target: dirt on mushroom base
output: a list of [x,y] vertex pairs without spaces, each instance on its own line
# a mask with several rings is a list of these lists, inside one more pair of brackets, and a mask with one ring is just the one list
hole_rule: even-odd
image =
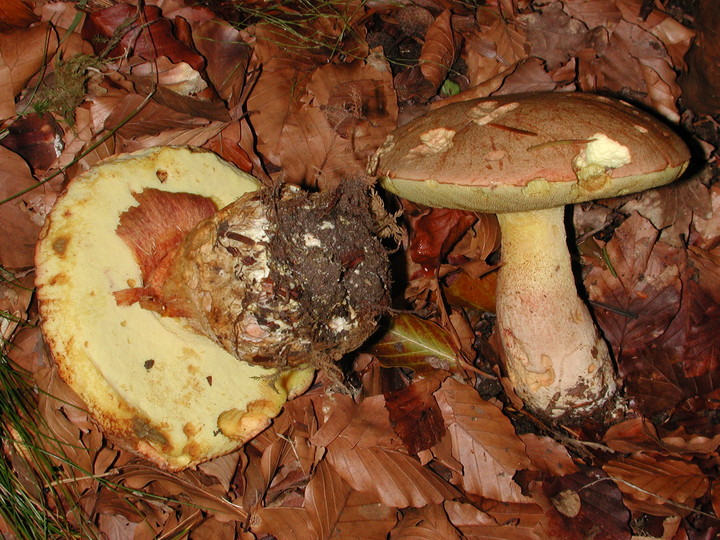
[[[287,368],[302,366],[332,369],[336,360],[358,347],[375,331],[379,317],[389,306],[389,282],[388,255],[377,234],[385,216],[376,216],[377,206],[365,182],[348,180],[333,191],[310,193],[288,184],[249,193],[201,221],[194,217],[195,223],[175,247],[157,240],[164,235],[156,229],[168,226],[166,219],[152,227],[147,223],[158,221],[159,208],[176,207],[176,216],[198,216],[201,202],[179,193],[153,193],[148,196],[136,196],[140,204],[124,214],[118,232],[132,248],[143,269],[143,287],[115,292],[117,302],[127,304],[137,301],[144,307],[167,316],[179,317],[194,331],[210,338],[239,359],[268,367]],[[137,227],[156,231],[152,236],[133,231]],[[179,226],[176,220],[171,220],[173,230]]]

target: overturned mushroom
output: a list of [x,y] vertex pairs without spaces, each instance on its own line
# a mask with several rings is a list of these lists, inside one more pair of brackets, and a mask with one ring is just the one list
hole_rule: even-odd
[[370,172],[379,176],[383,187],[401,196],[429,206],[455,208],[498,214],[502,235],[502,260],[497,287],[497,323],[506,358],[506,370],[516,392],[530,409],[547,418],[556,419],[583,416],[603,406],[617,390],[612,359],[585,303],[578,297],[565,234],[564,205],[637,192],[671,182],[685,172],[690,154],[683,141],[661,122],[623,102],[591,94],[553,94],[541,93],[473,100],[444,106],[395,130],[370,162]]
[[36,252],[37,288],[43,333],[64,380],[79,394],[106,433],[165,468],[179,470],[233,450],[263,430],[287,400],[304,392],[313,380],[314,368],[327,365],[356,347],[374,331],[377,319],[387,305],[387,259],[369,218],[367,190],[352,183],[334,193],[309,194],[294,188],[262,189],[258,181],[208,152],[182,147],[161,147],[111,158],[72,180],[47,219]]

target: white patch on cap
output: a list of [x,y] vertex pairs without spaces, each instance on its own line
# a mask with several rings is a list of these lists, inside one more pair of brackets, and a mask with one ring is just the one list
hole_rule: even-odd
[[614,140],[602,133],[595,133],[585,147],[574,159],[574,165],[576,169],[581,169],[589,165],[598,165],[608,169],[614,169],[625,165],[631,162],[631,155],[629,149],[625,146]]
[[484,125],[493,122],[501,116],[517,108],[520,104],[517,102],[508,103],[496,108],[497,102],[482,102],[477,105],[468,111],[468,115],[477,125]]
[[452,141],[456,133],[455,130],[444,128],[434,128],[420,135],[421,144],[411,150],[409,154],[419,155],[423,156],[440,154],[445,152],[452,147]]
[[597,133],[592,136],[587,144],[574,158],[572,164],[580,186],[586,190],[592,192],[600,190],[610,182],[611,176],[607,171],[621,167],[631,162],[631,154],[627,147],[601,133]]

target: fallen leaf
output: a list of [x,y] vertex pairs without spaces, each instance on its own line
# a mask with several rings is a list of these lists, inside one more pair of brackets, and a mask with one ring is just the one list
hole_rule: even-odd
[[527,468],[530,464],[524,444],[516,434],[511,423],[498,407],[483,400],[473,388],[462,384],[453,379],[447,379],[441,388],[435,394],[453,443],[453,456],[463,465],[462,487],[467,492],[500,501],[517,502],[528,502],[527,498],[521,494],[520,486],[513,481],[513,476],[517,470]]
[[390,328],[372,347],[371,352],[376,356],[383,367],[401,367],[412,368],[417,372],[422,373],[437,369],[450,370],[457,364],[459,352],[449,333],[436,323],[421,318],[411,314],[400,313],[393,318]]
[[519,436],[525,446],[527,456],[530,460],[533,469],[555,476],[562,476],[577,472],[578,468],[565,447],[554,439],[546,436],[541,436],[531,433],[526,433]]
[[581,540],[588,538],[606,538],[630,540],[632,535],[629,523],[631,514],[623,504],[622,492],[610,481],[596,471],[591,470],[553,478],[538,486],[543,492],[551,506],[550,518],[543,528],[548,537]]
[[38,16],[34,13],[31,5],[24,0],[6,0],[0,7],[0,32],[6,32],[11,29],[20,28],[25,28],[38,20]]
[[435,93],[445,79],[457,56],[460,45],[452,29],[452,14],[451,10],[445,10],[433,21],[426,33],[419,60],[420,69],[424,78],[429,82]]
[[445,428],[441,414],[433,393],[438,388],[442,381],[443,375],[439,375],[418,379],[403,389],[385,393],[386,406],[388,410],[391,424],[394,430],[402,440],[409,454],[416,454],[421,451],[429,449],[439,442],[445,434]]
[[[33,216],[33,210],[29,201],[38,194],[30,191],[24,195],[13,199],[0,205],[0,227],[4,233],[0,235],[0,265],[7,269],[13,269],[32,266],[34,262],[35,245],[37,241],[41,223],[45,215]],[[12,197],[23,190],[37,186],[37,182],[32,176],[28,166],[21,157],[7,148],[0,146],[0,201]],[[41,193],[44,188],[36,187]]]
[[33,76],[44,66],[49,64],[58,47],[58,38],[54,28],[47,23],[42,23],[29,28],[0,33],[0,118],[5,119],[16,115],[15,97],[22,91]]
[[680,460],[657,455],[642,453],[619,460],[610,460],[602,469],[615,481],[619,489],[623,492],[625,504],[634,510],[660,516],[687,515],[697,499],[707,492],[709,485],[708,479],[697,465]]
[[413,261],[423,266],[427,273],[432,274],[439,266],[443,258],[467,232],[469,228],[473,226],[478,219],[475,213],[462,210],[439,208],[431,208],[411,220],[411,238],[408,253]]
[[206,59],[206,72],[210,81],[219,95],[226,103],[232,119],[237,119],[242,113],[241,109],[245,102],[247,90],[245,86],[248,68],[253,49],[242,38],[241,32],[224,21],[213,20],[204,22],[195,28],[193,34],[193,39],[198,50]]
[[365,448],[353,447],[345,438],[338,438],[328,448],[327,460],[333,467],[354,490],[372,493],[386,506],[401,508],[425,506],[429,504],[438,504],[446,500],[458,497],[460,493],[429,469],[424,467],[414,458],[398,451],[375,446],[370,446]]
[[[142,9],[126,3],[119,3],[93,12],[84,19],[81,34],[84,39],[92,44],[96,54],[100,57],[121,57],[128,56],[132,53],[147,60],[152,60],[163,56],[167,57],[174,63],[185,62],[197,71],[203,67],[204,59],[186,44],[174,37],[172,22],[162,16],[162,10],[154,5],[145,5]],[[119,37],[119,43],[114,39]]]
[[682,253],[657,240],[659,233],[650,222],[637,214],[633,214],[617,229],[605,248],[610,267],[592,267],[585,278],[585,285],[592,301],[596,302],[595,312],[600,326],[613,347],[617,358],[644,347],[658,338],[665,332],[678,311],[681,291],[680,270],[684,265]]
[[461,539],[458,532],[449,520],[445,511],[441,505],[431,505],[421,508],[408,510],[392,532],[390,536],[391,540],[444,540]]

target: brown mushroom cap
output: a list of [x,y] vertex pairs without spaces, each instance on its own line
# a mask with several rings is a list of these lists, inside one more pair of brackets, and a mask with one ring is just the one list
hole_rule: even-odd
[[395,130],[372,158],[370,172],[380,177],[384,188],[401,196],[429,206],[498,213],[523,211],[557,206],[633,193],[671,182],[686,169],[690,156],[687,147],[673,131],[657,119],[621,101],[601,96],[578,93],[540,93],[502,96],[455,103],[442,107]]

